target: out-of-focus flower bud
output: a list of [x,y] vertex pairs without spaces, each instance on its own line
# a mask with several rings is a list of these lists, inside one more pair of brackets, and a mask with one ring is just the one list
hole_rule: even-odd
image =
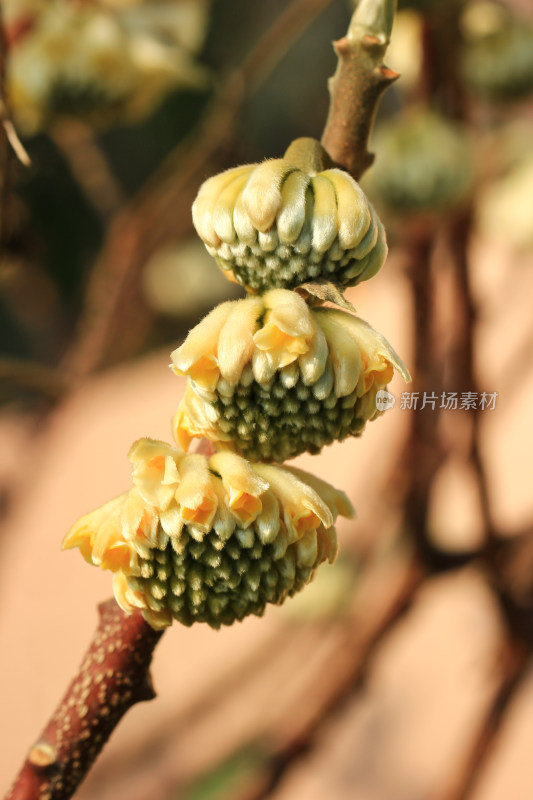
[[311,139],[300,139],[293,143],[283,158],[237,167],[208,179],[201,187],[192,209],[194,225],[207,248],[227,276],[255,292],[262,292],[271,288],[292,288],[312,279],[326,278],[346,286],[352,286],[373,276],[385,262],[387,247],[383,226],[359,185],[347,172],[337,168],[326,168],[328,157],[317,142]]
[[372,195],[391,211],[400,214],[435,211],[452,206],[461,201],[471,187],[473,174],[473,154],[467,136],[461,128],[437,114],[424,109],[417,109],[383,124],[376,133],[375,146],[380,155],[368,176],[366,184]]
[[[194,58],[205,33],[210,0],[183,0],[179,3],[155,2],[132,5],[128,3],[70,3],[60,0],[26,1],[19,11],[5,14],[8,20],[7,36],[13,38],[7,79],[11,103],[17,124],[24,133],[34,133],[59,115],[79,116],[98,126],[134,119],[151,111],[169,91],[182,87],[204,87],[209,73]],[[24,35],[15,34],[22,24]]]
[[177,374],[190,376],[185,394],[174,419],[174,437],[186,449],[194,436],[228,445],[252,460],[284,461],[306,451],[316,454],[325,444],[361,433],[367,421],[377,418],[376,393],[391,381],[395,367],[409,381],[409,372],[387,341],[364,321],[339,309],[309,307],[296,292],[275,288],[260,296],[225,303],[217,307],[192,330],[183,344],[172,355],[172,367]]
[[533,91],[533,25],[531,21],[519,19],[501,5],[487,0],[482,2],[468,3],[463,16],[463,28],[466,40],[462,62],[462,73],[466,83],[473,91],[490,101],[511,101],[529,96]]
[[218,629],[250,614],[262,615],[267,603],[280,604],[310,581],[320,563],[335,560],[337,545],[334,523],[338,514],[352,517],[353,510],[346,496],[321,480],[299,470],[261,464],[251,464],[232,452],[220,452],[210,457],[189,455],[162,442],[142,438],[133,445],[129,456],[133,466],[134,488],[79,520],[65,537],[63,548],[78,547],[88,562],[115,572],[113,585],[117,602],[128,613],[137,608],[155,629],[166,627],[175,619],[188,626],[200,620]]

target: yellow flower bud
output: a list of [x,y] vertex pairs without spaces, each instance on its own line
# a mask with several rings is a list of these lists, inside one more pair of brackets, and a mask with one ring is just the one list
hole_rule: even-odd
[[[389,384],[395,367],[406,380],[410,379],[408,371],[386,339],[357,317],[344,311],[328,308],[310,308],[296,292],[274,288],[260,297],[251,297],[226,304],[224,320],[218,328],[218,345],[212,337],[213,319],[220,319],[220,309],[213,310],[191,333],[182,346],[172,353],[172,368],[177,374],[189,376],[184,396],[173,421],[174,438],[186,450],[193,437],[204,437],[234,449],[250,459],[282,462],[305,451],[316,453],[325,445],[350,435],[360,435],[367,421],[381,414],[376,407],[376,392]],[[203,330],[208,341],[212,360],[205,366]]]
[[[383,226],[359,185],[347,172],[337,168],[323,169],[327,157],[314,140],[305,139],[294,142],[283,158],[234,168],[208,179],[201,187],[192,208],[193,221],[199,235],[223,271],[252,291],[261,292],[274,287],[291,288],[313,279],[324,278],[350,286],[372,277],[383,265],[388,250]],[[302,159],[301,151],[307,149],[318,158]]]
[[174,618],[187,625],[201,620],[218,629],[250,614],[262,615],[267,603],[280,604],[310,581],[320,563],[335,560],[337,545],[334,523],[338,513],[351,517],[354,512],[345,494],[302,471],[261,464],[251,464],[232,452],[219,452],[211,457],[188,455],[164,443],[141,438],[130,450],[135,485],[130,491],[79,520],[65,537],[63,548],[78,547],[88,562],[115,572],[113,587],[118,604],[128,613],[137,608],[154,628],[166,627]]

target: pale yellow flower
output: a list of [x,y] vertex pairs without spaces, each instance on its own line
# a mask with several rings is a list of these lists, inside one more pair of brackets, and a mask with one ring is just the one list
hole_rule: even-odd
[[[310,308],[296,292],[275,288],[260,296],[227,303],[211,312],[189,335],[182,346],[172,353],[172,367],[176,373],[189,377],[184,396],[173,421],[173,431],[176,441],[186,450],[193,437],[204,437],[254,460],[284,461],[305,451],[318,452],[325,444],[361,433],[366,423],[380,414],[376,406],[376,394],[388,384],[396,368],[406,381],[411,380],[406,367],[385,338],[364,321],[342,310],[323,307]],[[203,368],[206,348],[210,355],[209,370]]]
[[[115,572],[113,587],[118,604],[128,613],[138,608],[154,628],[166,627],[174,618],[188,625],[201,620],[217,628],[250,614],[262,614],[267,603],[281,603],[309,582],[320,562],[334,560],[337,548],[334,524],[338,511],[352,517],[352,507],[344,494],[305,473],[265,464],[251,464],[232,452],[220,452],[210,457],[183,454],[162,442],[139,440],[131,449],[136,485],[128,492],[81,519],[64,538],[64,548],[78,547],[87,561]],[[170,458],[175,466],[170,468],[174,497],[168,503],[168,473],[164,461]]]

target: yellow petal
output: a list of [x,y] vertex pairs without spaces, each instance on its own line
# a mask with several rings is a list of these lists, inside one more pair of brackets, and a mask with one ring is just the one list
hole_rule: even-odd
[[289,540],[298,540],[307,530],[315,530],[321,523],[326,527],[333,525],[333,516],[327,505],[311,487],[283,468],[271,465],[261,464],[256,464],[255,469],[270,485],[280,502],[284,512],[284,519],[289,530]]
[[121,520],[121,514],[128,493],[125,493],[84,516],[74,524],[64,538],[61,548],[66,549],[78,547],[86,561],[102,568],[114,571],[122,569],[131,571],[134,567],[136,560],[134,552],[122,535]]
[[233,168],[210,178],[203,183],[192,206],[192,213],[193,223],[200,237],[210,246],[218,247],[221,242],[215,231],[213,215],[216,202],[221,193],[236,177],[252,170],[254,166],[246,165]]
[[230,537],[234,531],[236,526],[236,520],[234,516],[229,510],[226,503],[226,493],[220,479],[215,478],[213,481],[213,487],[216,494],[218,503],[217,508],[217,512],[213,521],[212,526],[221,541],[226,542]]
[[126,575],[119,571],[113,577],[113,592],[117,603],[125,612],[131,614],[136,608],[146,608],[146,603],[143,593],[138,591],[133,591],[128,584]]
[[388,248],[385,230],[381,221],[376,214],[376,225],[378,232],[378,238],[375,246],[369,254],[365,268],[360,272],[359,279],[361,281],[370,279],[380,271],[386,260],[388,253]]
[[236,301],[227,301],[214,309],[197,325],[190,331],[184,343],[171,353],[172,369],[178,375],[190,375],[192,380],[207,388],[214,389],[218,380],[219,374],[217,354],[220,332],[234,306]]
[[243,205],[252,223],[257,230],[264,232],[272,227],[281,204],[281,185],[286,175],[295,170],[283,159],[272,159],[264,162],[255,167],[242,194]]
[[290,466],[285,466],[284,469],[290,472],[300,480],[313,488],[329,508],[333,517],[334,523],[338,514],[349,519],[354,518],[355,512],[353,507],[345,492],[335,489],[331,484],[312,474],[298,468]]
[[312,178],[311,182],[314,194],[313,232],[312,241],[312,245],[314,250],[321,253],[326,252],[333,243],[338,233],[337,210],[337,204],[335,191],[331,182],[326,178],[320,174]]
[[141,553],[147,549],[151,549],[157,545],[159,518],[156,508],[146,502],[137,489],[133,488],[127,494],[121,510],[121,529],[123,538]]
[[172,433],[175,440],[185,451],[187,451],[193,438],[199,435],[195,430],[194,424],[190,418],[188,410],[182,400],[176,412],[173,416],[171,422]]
[[175,439],[183,449],[187,450],[193,438],[207,438],[214,442],[222,441],[226,438],[210,418],[207,411],[209,407],[197,394],[191,384],[187,382],[185,393],[172,420],[172,431]]
[[275,323],[280,330],[292,336],[311,336],[313,332],[310,310],[301,296],[293,291],[282,289],[271,289],[263,295],[264,307],[270,312],[269,316]]
[[213,478],[210,474],[206,457],[196,454],[185,456],[180,466],[182,480],[176,491],[176,499],[180,507],[180,513],[184,523],[190,523],[204,532],[209,530],[217,509],[218,501],[213,486]]
[[309,309],[301,297],[294,292],[280,289],[274,289],[266,293],[263,297],[265,306],[268,310],[265,315],[263,327],[254,335],[254,342],[257,350],[264,352],[267,357],[267,362],[274,370],[281,369],[297,360],[301,356],[309,352],[315,337],[315,328],[312,321]]
[[259,498],[244,491],[230,488],[227,498],[229,507],[243,529],[247,529],[256,518],[262,509],[262,503]]
[[239,196],[246,185],[252,168],[249,168],[246,172],[235,177],[223,190],[218,197],[215,204],[213,214],[213,224],[214,230],[217,236],[222,242],[231,243],[235,242],[237,237],[233,224],[233,214],[236,201]]
[[363,359],[359,343],[352,333],[345,325],[341,324],[342,320],[329,313],[332,309],[317,309],[313,313],[326,338],[329,352],[335,376],[335,393],[337,397],[343,397],[352,393],[356,387],[363,371]]
[[261,496],[262,508],[261,512],[256,519],[254,527],[259,538],[263,544],[270,544],[275,540],[280,528],[280,513],[278,500],[273,492],[269,490]]
[[299,170],[294,170],[284,181],[281,192],[281,204],[278,213],[276,227],[280,241],[284,243],[292,243],[296,241],[302,229],[305,220],[306,204],[306,193],[310,180],[309,176]]
[[246,210],[243,199],[243,194],[241,193],[238,197],[235,204],[233,214],[233,225],[238,238],[242,242],[250,246],[256,243],[257,237],[257,231],[253,225]]
[[378,372],[387,370],[390,362],[406,382],[410,381],[411,377],[407,368],[401,359],[384,336],[371,327],[368,323],[358,317],[336,309],[328,309],[328,316],[339,322],[352,332],[367,357],[366,370]]
[[249,463],[243,458],[228,451],[222,451],[210,457],[209,462],[210,468],[220,475],[227,497],[228,506],[243,528],[247,528],[256,518],[262,509],[261,495],[268,489],[268,482],[261,478]]
[[311,313],[310,318],[314,331],[308,352],[299,357],[298,362],[300,372],[304,384],[309,385],[316,383],[324,372],[329,354],[327,341],[322,330]]
[[254,345],[254,336],[258,327],[258,320],[265,309],[262,299],[258,297],[250,297],[236,302],[220,333],[218,348],[218,360],[220,373],[224,379],[233,384],[238,383],[245,365],[252,357]]
[[357,182],[346,171],[336,168],[321,172],[321,176],[327,178],[332,184],[335,190],[337,201],[338,239],[340,247],[344,250],[348,250],[354,247],[359,243],[370,226],[371,216],[368,201],[363,191]]
[[160,513],[160,523],[164,531],[170,538],[179,536],[183,528],[183,521],[178,506],[174,503],[168,508]]
[[260,384],[268,384],[270,380],[274,377],[277,367],[276,363],[269,357],[265,351],[256,348],[253,352],[252,361],[252,366],[254,379]]
[[327,529],[320,528],[317,533],[317,544],[318,546],[317,561],[319,563],[325,560],[328,560],[330,564],[334,563],[338,553],[338,544],[336,530],[334,526]]
[[134,483],[145,501],[163,510],[169,506],[174,496],[175,488],[180,479],[177,466],[183,453],[164,442],[144,438],[135,442],[128,454],[129,459],[133,465],[132,475]]

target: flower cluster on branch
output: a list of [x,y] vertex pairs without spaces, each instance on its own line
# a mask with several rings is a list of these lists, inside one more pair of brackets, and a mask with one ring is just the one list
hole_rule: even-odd
[[[345,309],[351,307],[341,294],[345,288],[371,278],[383,265],[388,251],[383,226],[331,135],[333,127],[328,123],[323,141],[332,141],[329,153],[313,138],[296,139],[281,158],[239,166],[208,179],[200,188],[192,210],[196,230],[228,279],[244,285],[246,299],[221,304],[204,318],[172,354],[172,370],[186,378],[186,390],[172,422],[176,447],[142,438],[132,447],[133,489],[80,520],[66,536],[64,547],[79,547],[88,562],[114,571],[115,598],[128,613],[138,608],[151,626],[162,629],[176,619],[188,625],[201,620],[215,627],[263,612],[267,603],[281,603],[309,581],[320,563],[334,560],[337,548],[334,524],[337,514],[353,515],[347,497],[316,477],[279,464],[304,452],[317,453],[325,445],[362,432],[367,422],[380,415],[375,396],[391,381],[395,368],[408,382],[410,373],[388,342],[367,323]],[[373,110],[383,90],[395,77],[381,64],[392,26],[393,4],[387,1],[383,6],[360,3],[340,52],[340,66],[330,86],[335,97],[354,69],[372,84],[363,116],[356,114],[348,119],[358,145],[356,163],[369,164],[367,144]],[[216,452],[209,457],[187,451],[195,437],[208,440]],[[323,305],[329,300],[344,310]]]
[[[320,563],[334,560],[338,548],[334,526],[337,514],[353,515],[347,497],[316,477],[278,464],[303,452],[317,453],[326,444],[362,433],[365,424],[379,415],[375,395],[391,381],[395,367],[407,381],[410,373],[388,342],[367,323],[345,310],[317,305],[311,291],[307,300],[292,287],[316,275],[314,253],[326,245],[344,249],[345,255],[338,261],[336,291],[366,276],[363,263],[374,272],[382,263],[387,249],[383,228],[355,179],[338,168],[317,174],[322,197],[310,190],[314,173],[328,158],[318,142],[306,138],[290,145],[286,158],[238,168],[209,179],[200,189],[193,211],[194,223],[209,247],[226,247],[248,224],[258,246],[268,253],[267,241],[284,241],[292,265],[298,247],[303,270],[279,268],[265,257],[262,262],[247,244],[238,259],[246,269],[230,269],[232,279],[251,276],[246,299],[224,302],[208,314],[189,334],[184,343],[172,353],[172,370],[187,377],[185,393],[172,422],[177,447],[143,438],[134,444],[129,456],[133,466],[133,488],[76,523],[64,540],[64,547],[78,547],[89,563],[114,571],[114,596],[126,612],[140,609],[146,621],[158,630],[176,619],[187,625],[201,620],[216,628],[264,611],[267,602],[279,604],[304,586],[313,576]],[[194,437],[210,440],[217,452],[209,457],[187,451]]]
[[338,548],[334,524],[338,513],[351,517],[353,512],[347,497],[321,480],[297,469],[257,463],[253,465],[231,451],[221,451],[210,457],[185,452],[158,441],[142,439],[134,444],[129,455],[133,468],[133,488],[78,521],[64,539],[64,548],[78,547],[88,562],[114,572],[114,598],[127,613],[140,608],[146,621],[156,629],[168,626],[174,618],[186,625],[202,620],[216,628],[252,613],[261,615],[267,603],[280,603],[307,583],[320,563],[334,560]]

